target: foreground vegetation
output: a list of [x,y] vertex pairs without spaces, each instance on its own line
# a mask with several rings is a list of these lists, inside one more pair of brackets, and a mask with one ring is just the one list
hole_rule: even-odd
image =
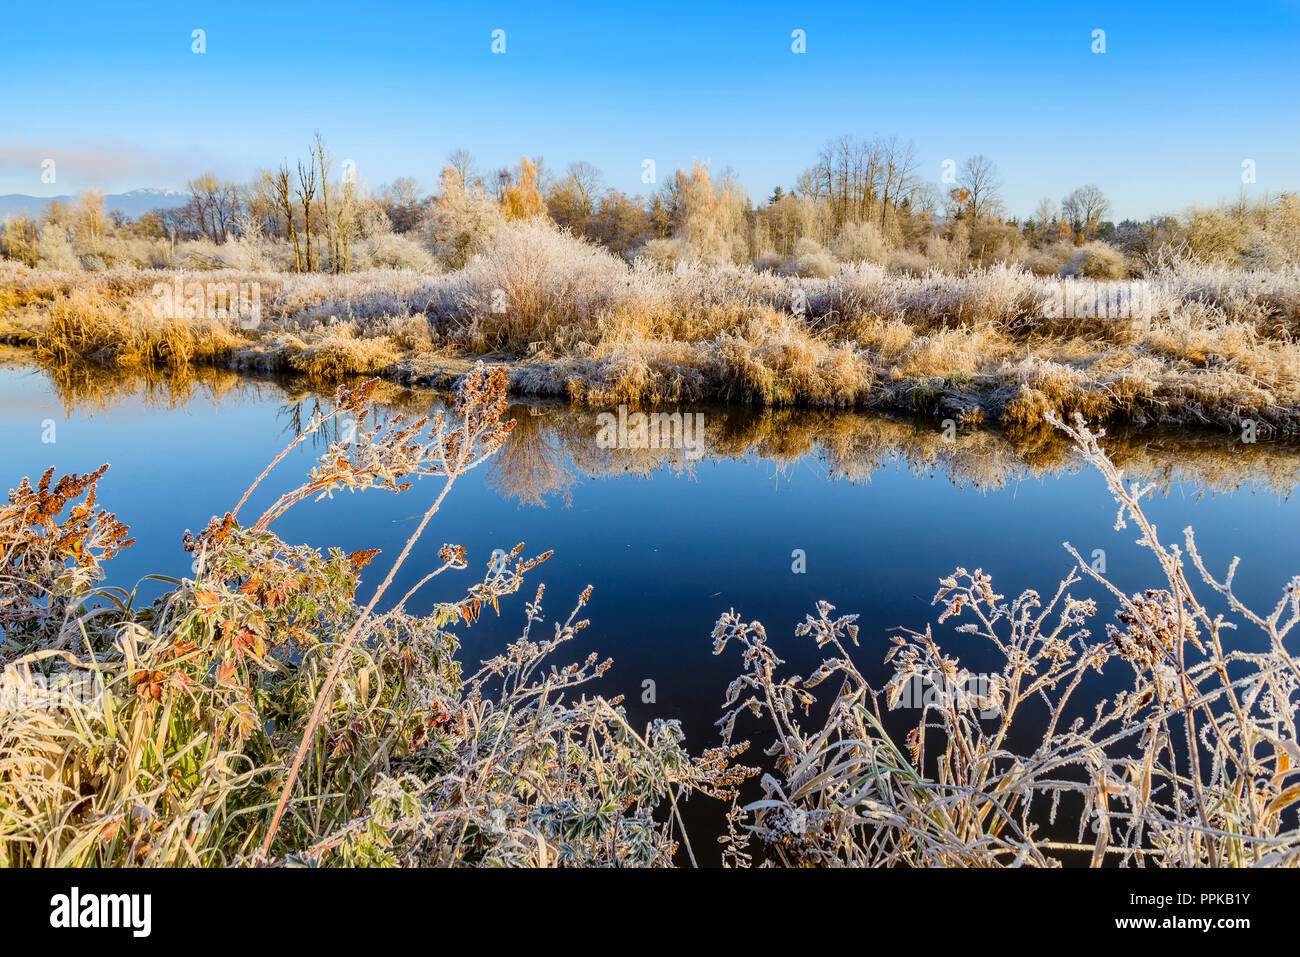
[[[472,671],[460,660],[458,633],[519,590],[537,562],[517,547],[508,562],[419,617],[406,608],[435,579],[470,567],[464,550],[448,543],[417,586],[399,598],[386,590],[462,474],[509,453],[521,430],[505,417],[506,374],[475,366],[448,413],[365,425],[381,383],[369,381],[305,421],[294,445],[314,439],[342,414],[362,422],[356,442],[330,441],[308,476],[251,519],[240,513],[280,459],[272,462],[231,510],[185,541],[195,572],[148,605],[103,582],[105,561],[130,544],[129,531],[94,500],[98,473],[21,482],[0,510],[0,865],[667,865],[696,859],[679,810],[687,796],[728,804],[727,864],[1051,866],[1081,852],[1094,864],[1285,866],[1300,860],[1295,704],[1300,672],[1285,644],[1300,616],[1300,578],[1292,578],[1269,615],[1251,613],[1202,563],[1189,530],[1184,550],[1162,546],[1140,509],[1145,489],[1130,488],[1082,423],[1063,431],[1106,479],[1124,520],[1134,522],[1161,570],[1158,586],[1132,597],[1111,586],[1083,561],[1046,603],[1032,590],[1009,604],[978,569],[945,577],[935,598],[940,623],[959,621],[957,642],[990,641],[1003,662],[977,696],[941,694],[919,709],[913,734],[896,741],[884,728],[912,678],[946,689],[967,676],[961,659],[943,651],[930,629],[902,634],[890,654],[895,678],[873,689],[854,663],[855,621],[822,604],[799,631],[828,656],[806,679],[787,675],[762,626],[728,612],[714,629],[715,652],[742,647],[742,672],[725,694],[722,745],[692,756],[676,721],[631,728],[619,704],[583,687],[610,668],[595,655],[566,666],[555,660],[581,629],[585,593],[565,620],[545,626],[538,589],[518,640]],[[419,527],[366,602],[355,598],[362,572],[379,556],[288,545],[272,529],[283,511],[341,490],[418,494],[428,502]],[[1120,608],[1097,640],[1085,625],[1098,606],[1069,594],[1079,575],[1092,576]],[[739,764],[745,733],[763,739],[765,775]],[[1194,570],[1230,613],[1214,615],[1190,584]],[[1225,630],[1240,624],[1259,630],[1263,644],[1224,643]],[[1101,693],[1091,672],[1130,674],[1120,693]],[[833,690],[810,714],[816,687]]]

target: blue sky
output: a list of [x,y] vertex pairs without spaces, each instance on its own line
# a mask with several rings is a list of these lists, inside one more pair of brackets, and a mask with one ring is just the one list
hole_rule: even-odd
[[[938,183],[943,160],[984,153],[998,163],[1010,212],[1026,216],[1042,195],[1058,200],[1073,187],[1094,181],[1113,199],[1115,217],[1148,215],[1238,196],[1244,158],[1257,164],[1252,194],[1300,188],[1300,2],[1109,4],[909,4],[684,3],[566,4],[550,12],[535,4],[322,3],[179,3],[110,10],[89,3],[11,4],[0,20],[0,193],[59,194],[94,186],[112,193],[142,186],[182,188],[186,177],[209,169],[234,179],[303,154],[314,130],[373,187],[407,174],[431,190],[447,152],[467,147],[487,169],[539,154],[554,171],[579,158],[595,163],[616,188],[643,193],[642,160],[654,159],[660,176],[696,157],[733,168],[756,201],[778,184],[789,187],[831,136],[895,135],[915,142],[925,178]],[[57,160],[57,183],[40,182],[43,158]],[[206,31],[206,53],[191,53],[192,30]],[[506,32],[506,54],[490,52],[494,29]],[[805,30],[807,53],[791,52],[794,29]],[[1095,29],[1106,30],[1106,53],[1091,52]]]

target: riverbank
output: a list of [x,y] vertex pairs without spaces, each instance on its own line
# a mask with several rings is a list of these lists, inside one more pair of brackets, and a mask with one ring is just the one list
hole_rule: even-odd
[[1245,433],[1300,432],[1300,274],[1293,270],[1248,273],[1185,263],[1138,281],[1141,315],[1096,317],[1095,298],[1061,310],[1061,283],[1002,266],[954,276],[894,274],[868,264],[847,266],[829,279],[803,279],[739,268],[684,265],[670,271],[622,261],[540,224],[519,224],[501,233],[493,250],[459,271],[437,274],[390,270],[341,275],[142,270],[66,273],[0,264],[0,340],[29,348],[47,364],[81,359],[118,367],[209,365],[302,373],[326,383],[360,374],[418,386],[450,389],[479,358],[506,367],[515,394],[558,395],[593,406],[625,403],[661,406],[712,400],[783,406],[871,409],[924,416],[965,428],[989,421],[1010,428],[1044,428],[1048,413],[1136,425],[1193,425]]
[[[912,474],[943,474],[957,487],[993,491],[1024,480],[1057,477],[1081,467],[1075,448],[1059,431],[1000,427],[990,421],[951,436],[924,416],[806,407],[761,407],[736,403],[712,402],[682,405],[683,412],[703,415],[700,462],[759,460],[780,471],[814,459],[830,481],[869,482],[876,473],[900,463]],[[43,375],[68,416],[83,413],[111,416],[120,406],[179,411],[196,402],[239,402],[268,393],[292,413],[286,425],[298,431],[301,417],[330,403],[335,387],[300,372],[236,370],[222,366],[124,368],[84,362],[42,366],[29,349],[0,345],[0,367]],[[540,504],[581,480],[628,475],[647,477],[663,469],[691,469],[695,463],[681,448],[623,448],[616,455],[599,444],[602,411],[558,396],[516,396],[507,414],[518,422],[510,443],[497,458],[502,493],[525,504]],[[1279,434],[1251,443],[1207,429],[1171,427],[1158,430],[1114,423],[1101,441],[1111,459],[1128,474],[1166,489],[1188,480],[1201,492],[1229,492],[1245,487],[1287,496],[1300,484],[1300,438]],[[370,400],[377,416],[414,419],[447,410],[453,394],[444,388],[377,382]]]

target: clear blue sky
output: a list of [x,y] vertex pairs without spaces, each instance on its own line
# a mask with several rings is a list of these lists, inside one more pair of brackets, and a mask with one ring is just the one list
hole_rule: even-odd
[[[209,169],[234,179],[303,154],[314,130],[373,187],[405,174],[431,189],[447,152],[464,146],[488,169],[540,154],[554,171],[579,158],[596,164],[612,186],[640,193],[642,159],[654,158],[660,176],[696,157],[734,169],[755,200],[793,182],[831,136],[893,134],[915,141],[925,178],[938,183],[943,160],[982,152],[998,163],[1010,212],[1026,216],[1037,201],[1094,181],[1113,199],[1115,218],[1147,215],[1237,196],[1243,158],[1256,160],[1255,193],[1300,188],[1300,0],[1256,0],[1252,3],[908,4],[682,3],[564,4],[549,12],[541,4],[364,2],[322,3],[137,3],[114,11],[90,2],[13,3],[0,16],[0,191],[52,196],[94,186],[112,193],[143,186],[182,188],[187,176]],[[40,182],[40,160],[57,161],[57,184]],[[193,29],[206,30],[206,54],[191,53]],[[494,29],[506,30],[506,54],[490,52]],[[791,52],[792,30],[805,30],[807,53]],[[1106,30],[1106,53],[1091,53],[1094,29]]]

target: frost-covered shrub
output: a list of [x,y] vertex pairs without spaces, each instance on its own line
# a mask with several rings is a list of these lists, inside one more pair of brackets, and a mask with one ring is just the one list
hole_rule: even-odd
[[814,255],[826,253],[826,249],[820,243],[810,238],[802,237],[795,241],[793,249],[793,255],[796,259],[806,255]]
[[1245,261],[1248,266],[1258,269],[1276,269],[1300,264],[1300,194],[1286,194],[1264,213],[1263,223],[1250,230],[1247,235]]
[[831,250],[837,259],[847,262],[857,262],[862,261],[878,263],[889,262],[890,248],[876,224],[868,222],[857,223],[849,222],[844,224],[836,238],[831,244]]
[[1187,213],[1185,225],[1184,241],[1192,257],[1207,262],[1235,262],[1247,250],[1247,224],[1243,217],[1237,215],[1229,208],[1217,207],[1208,209],[1194,208]]
[[647,241],[640,246],[634,258],[643,260],[661,269],[671,270],[678,261],[682,258],[680,245],[674,239],[656,238]]
[[951,274],[959,273],[965,269],[968,261],[969,248],[969,235],[959,223],[953,230],[953,236],[949,239],[937,236],[930,237],[926,244],[925,256],[931,268],[940,272]]
[[244,271],[260,271],[275,267],[276,260],[271,251],[272,244],[266,243],[256,236],[246,235],[226,242],[219,248],[218,255],[224,266]]
[[223,268],[225,264],[222,259],[220,247],[208,239],[185,241],[177,245],[169,263],[172,268],[190,271],[209,271]]
[[1118,250],[1102,242],[1090,242],[1074,251],[1071,257],[1066,273],[1092,279],[1115,279],[1122,278],[1127,274],[1123,254]]
[[801,238],[794,245],[794,272],[802,278],[828,278],[836,273],[837,267],[835,260],[819,243],[807,238]]
[[48,222],[41,227],[38,240],[38,262],[40,266],[63,271],[79,271],[82,267],[76,251],[68,240],[64,228]]
[[562,338],[573,342],[598,339],[597,316],[619,296],[627,295],[629,267],[622,259],[556,228],[550,221],[536,219],[509,223],[497,232],[491,247],[443,285],[434,304],[439,318],[473,316],[465,338],[470,347],[527,349],[533,341],[555,342]]
[[465,265],[475,256],[487,250],[495,233],[503,226],[505,220],[499,204],[477,187],[464,188],[452,179],[444,176],[443,191],[419,227],[419,233],[442,264],[451,269],[456,269]]
[[889,262],[889,268],[893,271],[913,276],[923,275],[930,266],[925,254],[918,251],[909,249],[895,249],[890,253]]
[[421,244],[392,232],[368,237],[360,243],[355,254],[357,265],[361,268],[375,268],[406,269],[423,272],[433,272],[437,265],[433,256]]
[[1058,243],[1049,246],[1045,246],[1034,250],[1026,256],[1023,262],[1024,267],[1034,274],[1040,276],[1057,276],[1069,263],[1075,252],[1075,247],[1067,243]]
[[1006,223],[980,221],[970,228],[968,256],[977,264],[987,266],[1017,262],[1023,259],[1028,252],[1028,245],[1021,236],[1018,227]]
[[[84,269],[125,267],[138,268],[156,268],[165,266],[168,258],[165,243],[160,240],[106,236],[96,243],[80,248]],[[93,258],[99,262],[100,266],[87,265],[86,261]]]
[[760,255],[754,259],[752,264],[754,269],[759,271],[774,272],[782,271],[788,268],[792,261],[791,258],[774,252],[768,252]]
[[827,252],[811,253],[798,257],[794,264],[794,272],[802,278],[828,278],[836,273],[837,265],[833,257]]

